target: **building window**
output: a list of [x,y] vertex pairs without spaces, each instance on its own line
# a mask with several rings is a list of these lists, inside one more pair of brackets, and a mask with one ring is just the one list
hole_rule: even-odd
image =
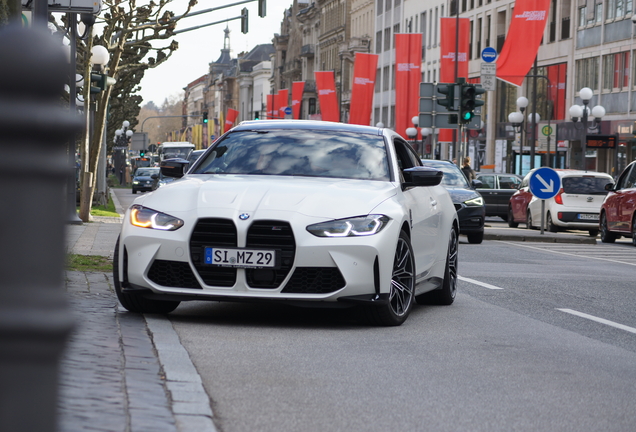
[[380,84],[382,80],[382,71],[381,69],[377,69],[376,74],[376,79],[374,85],[375,93],[379,93],[380,91]]
[[311,115],[316,114],[316,98],[309,98],[308,101],[308,114]]
[[599,84],[599,57],[593,57],[591,58],[584,59],[576,61],[576,88],[579,89],[587,86],[593,90],[598,90]]
[[622,52],[603,56],[603,90],[610,91],[617,89],[620,90],[629,87],[629,76],[630,52]]
[[383,69],[383,75],[382,90],[384,91],[388,91],[389,89],[389,66],[385,66]]
[[384,31],[384,51],[386,51],[390,50],[391,46],[391,29],[389,28],[385,28]]
[[376,54],[380,54],[382,51],[382,31],[378,31],[377,33],[376,31],[376,41],[375,52]]
[[632,1],[622,0],[608,0],[605,2],[606,8],[606,19],[613,19],[618,18],[618,19],[622,18],[627,15],[632,13]]
[[381,15],[383,10],[383,0],[378,0],[377,3],[377,7],[376,11],[377,15]]

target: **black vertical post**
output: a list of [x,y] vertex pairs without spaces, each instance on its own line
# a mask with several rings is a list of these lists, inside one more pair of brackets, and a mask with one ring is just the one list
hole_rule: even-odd
[[12,207],[0,215],[0,430],[51,432],[57,429],[56,421],[59,363],[65,342],[72,328],[72,318],[67,308],[64,291],[65,241],[64,188],[68,173],[66,140],[81,128],[81,120],[59,106],[68,69],[60,41],[56,41],[42,25],[27,30],[15,25],[0,30],[0,58],[9,60],[0,69],[0,157],[0,197]]
[[[75,153],[76,155],[76,135],[72,134],[68,141],[67,152],[69,160],[69,171],[67,181],[66,201],[67,213],[67,222],[71,224],[83,224],[82,220],[78,217],[77,210],[77,182],[79,174],[76,164]],[[76,112],[76,99],[77,95],[76,76],[76,48],[77,26],[77,15],[74,13],[67,13],[70,41],[70,57],[68,73],[69,75],[69,112],[74,115]],[[85,85],[90,85],[90,83],[85,83]]]

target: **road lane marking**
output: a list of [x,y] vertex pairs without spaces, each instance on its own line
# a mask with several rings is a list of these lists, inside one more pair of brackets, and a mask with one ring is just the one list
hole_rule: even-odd
[[636,328],[631,327],[608,320],[591,315],[590,315],[570,309],[564,308],[557,308],[557,310],[570,314],[591,320],[600,323],[607,325],[629,332],[636,334]]
[[620,263],[629,265],[636,266],[636,263],[631,262],[622,260],[604,258],[579,254],[566,252],[550,249],[546,247],[538,247],[517,243],[519,242],[500,241],[504,243],[515,246],[532,249],[549,252],[557,254],[572,256],[579,258],[586,258],[595,260],[606,261],[613,263]]
[[460,276],[458,276],[458,279],[467,282],[481,286],[489,289],[496,290],[503,290],[503,288],[499,287],[489,284],[472,279]]

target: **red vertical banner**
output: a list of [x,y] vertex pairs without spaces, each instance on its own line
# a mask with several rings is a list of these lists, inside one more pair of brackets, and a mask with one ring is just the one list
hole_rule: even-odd
[[395,115],[395,131],[403,137],[407,137],[406,133],[406,129],[414,126],[411,119],[419,114],[419,84],[421,80],[421,64],[422,36],[418,33],[410,34],[395,34],[396,60],[395,83],[396,94]]
[[272,119],[272,115],[274,103],[274,95],[270,94],[267,95],[266,104],[266,119]]
[[[468,59],[470,23],[470,18],[459,18],[459,44],[456,45],[457,27],[457,18],[441,18],[440,26],[441,38],[440,48],[441,52],[440,78],[439,82],[444,83],[455,83],[457,77],[468,78]],[[458,70],[458,74],[455,78],[455,60],[457,56],[458,61],[457,66]]]
[[370,125],[371,121],[372,106],[373,100],[378,58],[377,54],[356,53],[354,63],[354,81],[352,87],[349,124]]
[[315,76],[319,99],[321,115],[322,115],[322,120],[327,121],[339,122],[339,110],[336,92],[335,89],[335,79],[333,71],[316,71]]
[[304,89],[305,81],[297,81],[292,83],[292,100],[291,104],[292,112],[292,119],[300,119],[300,113],[303,91],[304,93]]
[[278,93],[278,110],[275,114],[277,118],[282,119],[286,118],[285,117],[285,111],[284,113],[285,108],[289,105],[289,93],[288,89],[281,89]]
[[270,118],[275,119],[279,119],[280,99],[279,94],[278,92],[273,95],[273,105]]
[[229,108],[225,119],[225,126],[224,130],[227,131],[232,127],[238,116],[239,112],[235,109]]
[[521,86],[525,77],[534,63],[544,32],[551,0],[525,0],[516,2],[514,8],[507,36],[497,60],[497,78],[517,86]]

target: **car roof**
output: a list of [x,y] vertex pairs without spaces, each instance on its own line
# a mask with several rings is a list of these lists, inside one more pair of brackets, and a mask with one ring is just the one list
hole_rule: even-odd
[[560,177],[571,177],[588,176],[607,177],[611,178],[610,174],[599,172],[593,171],[573,170],[569,169],[567,170],[555,170]]
[[324,121],[306,120],[255,120],[251,121],[243,121],[231,131],[252,130],[292,129],[316,130],[333,131],[338,131],[379,135],[383,135],[383,129],[375,127]]

